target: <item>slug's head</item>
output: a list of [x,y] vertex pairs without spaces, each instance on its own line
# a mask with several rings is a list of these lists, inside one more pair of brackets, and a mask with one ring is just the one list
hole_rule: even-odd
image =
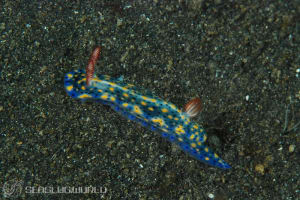
[[66,90],[67,94],[73,98],[78,98],[82,99],[91,97],[89,95],[90,92],[87,90],[86,83],[86,75],[84,70],[76,70],[66,74],[64,80],[64,86]]

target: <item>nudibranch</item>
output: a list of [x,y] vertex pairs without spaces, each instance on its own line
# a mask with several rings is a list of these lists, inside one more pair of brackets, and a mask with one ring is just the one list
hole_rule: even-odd
[[176,144],[185,152],[195,158],[207,164],[224,169],[232,168],[207,146],[204,144],[208,136],[203,128],[189,118],[196,116],[202,108],[200,99],[196,98],[187,103],[183,111],[178,108],[173,104],[163,100],[148,92],[131,84],[126,83],[122,78],[115,78],[105,75],[94,75],[94,66],[100,54],[100,47],[96,47],[91,56],[88,64],[85,70],[76,70],[66,74],[64,80],[64,85],[68,95],[75,99],[86,100],[94,100],[110,106],[114,110],[131,120],[135,121],[142,125],[147,127],[154,131],[160,132],[163,137]]

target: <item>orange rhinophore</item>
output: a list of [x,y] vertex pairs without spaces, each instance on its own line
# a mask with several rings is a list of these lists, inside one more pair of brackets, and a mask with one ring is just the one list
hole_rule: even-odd
[[86,85],[89,86],[90,84],[90,82],[94,75],[94,69],[96,62],[98,59],[100,54],[101,48],[102,47],[96,47],[92,53],[92,55],[90,57],[88,64],[86,68]]
[[191,100],[185,105],[184,110],[188,115],[190,117],[194,117],[202,111],[202,103],[200,98],[195,98]]

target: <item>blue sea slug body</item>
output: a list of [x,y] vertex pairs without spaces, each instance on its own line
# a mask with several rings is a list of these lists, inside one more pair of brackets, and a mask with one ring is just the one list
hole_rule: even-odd
[[178,108],[173,104],[163,100],[152,94],[131,84],[129,84],[120,78],[115,78],[105,75],[94,75],[94,65],[99,56],[100,48],[99,48],[97,53],[93,53],[91,57],[86,71],[84,70],[76,70],[66,74],[64,80],[64,85],[68,95],[75,99],[86,100],[94,100],[110,106],[114,110],[131,120],[135,121],[144,126],[148,127],[154,131],[160,132],[163,137],[176,144],[184,151],[193,157],[207,164],[224,169],[232,168],[209,148],[204,144],[207,138],[205,130],[199,125],[191,120],[191,117],[196,115],[199,105],[198,99],[194,99],[188,103],[185,110],[183,111]]

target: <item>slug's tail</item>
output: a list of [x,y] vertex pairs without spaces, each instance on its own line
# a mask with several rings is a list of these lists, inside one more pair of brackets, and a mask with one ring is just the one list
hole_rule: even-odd
[[200,160],[200,161],[210,165],[216,167],[223,169],[228,169],[232,167],[223,160],[215,153],[208,147],[203,144],[200,141],[198,144],[194,143],[190,143],[182,142],[183,143],[179,143],[180,148],[187,153],[198,160]]

